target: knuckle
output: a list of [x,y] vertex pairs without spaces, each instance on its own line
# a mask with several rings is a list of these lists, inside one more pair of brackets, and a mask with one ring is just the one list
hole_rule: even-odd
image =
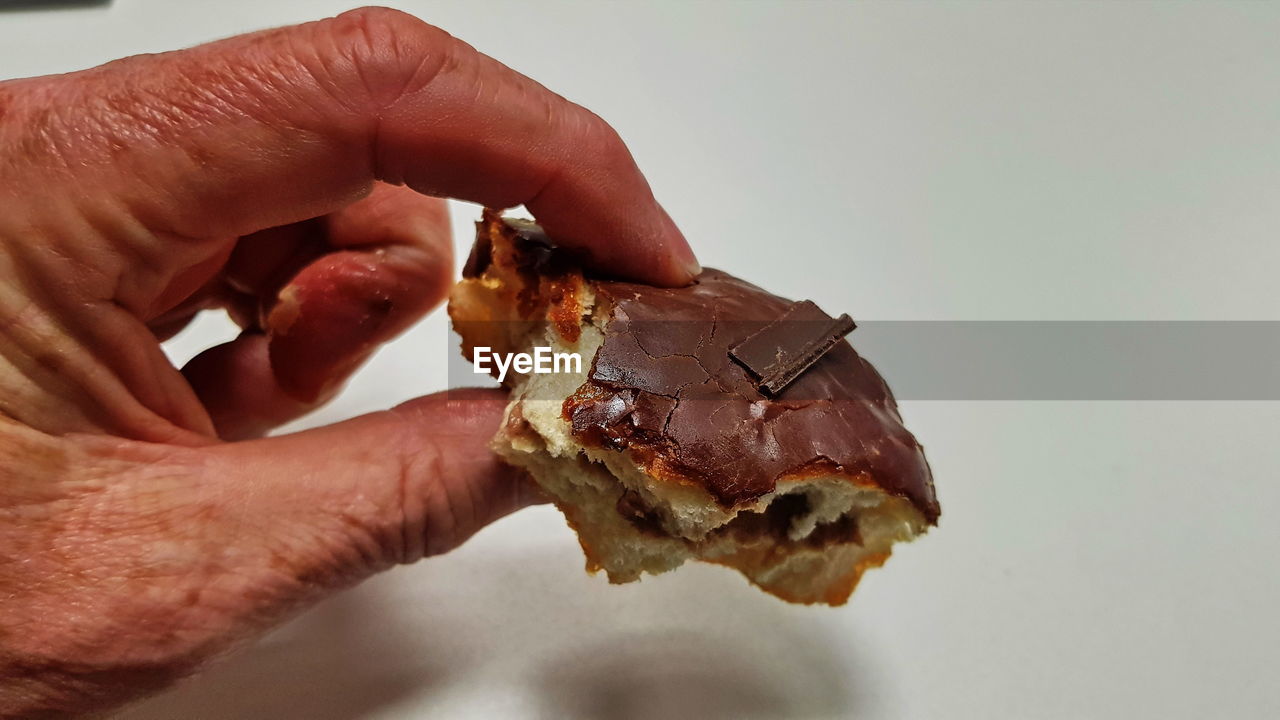
[[392,446],[394,450],[395,510],[387,526],[380,533],[391,561],[398,564],[411,563],[431,553],[432,547],[439,539],[432,535],[440,530],[433,511],[441,502],[438,479],[444,470],[444,455],[441,449],[431,442],[424,443],[418,435],[422,428],[416,421],[412,410],[401,407],[388,411],[398,418],[398,436]]
[[[453,534],[453,521],[449,510],[450,500],[440,492],[442,488],[439,480],[444,470],[443,454],[434,444],[420,445],[412,452],[406,452],[403,457],[400,491],[402,500],[402,516],[401,562],[413,561],[419,555],[434,555],[446,549]],[[414,533],[422,538],[420,551],[415,550]]]
[[396,562],[404,563],[447,552],[455,547],[464,539],[473,511],[472,500],[453,475],[449,457],[450,449],[439,440],[432,439],[424,442],[422,435],[430,410],[419,403],[408,403],[390,411],[401,417],[401,437],[395,446],[399,469],[399,533]]
[[355,80],[378,107],[385,107],[403,95],[429,83],[447,62],[454,40],[448,33],[407,13],[383,7],[366,7],[347,12],[329,21],[324,26],[331,39],[330,45],[338,57],[346,61],[354,72]]
[[409,13],[387,7],[375,6],[367,6],[344,12],[333,19],[340,25],[348,25],[375,38],[381,32],[411,30],[421,27],[433,27]]

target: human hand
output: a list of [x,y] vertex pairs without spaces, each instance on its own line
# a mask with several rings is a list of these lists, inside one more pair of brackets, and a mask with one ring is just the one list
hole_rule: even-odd
[[[269,439],[252,439],[316,407],[375,349],[440,302],[453,279],[445,196],[501,207],[525,204],[550,233],[602,269],[657,283],[683,284],[697,271],[692,252],[658,204],[619,138],[603,121],[440,31],[399,12],[368,8],[325,21],[249,35],[180,52],[126,59],[80,73],[0,83],[0,563],[0,716],[54,717],[105,708],[169,683],[325,594],[395,564],[449,550],[490,521],[529,502],[524,483],[486,449],[505,401],[498,391],[451,391],[325,428]],[[169,364],[158,344],[203,308],[226,307],[246,331],[234,341],[208,350],[179,371]]]

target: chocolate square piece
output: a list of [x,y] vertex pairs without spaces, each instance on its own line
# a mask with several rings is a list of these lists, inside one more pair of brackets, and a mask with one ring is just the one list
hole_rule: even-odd
[[808,300],[794,303],[778,318],[732,347],[729,355],[756,379],[761,392],[770,396],[776,396],[857,326],[846,313],[833,319],[812,302]]

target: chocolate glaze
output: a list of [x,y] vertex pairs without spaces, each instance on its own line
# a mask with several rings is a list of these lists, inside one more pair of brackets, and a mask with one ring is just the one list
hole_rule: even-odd
[[794,473],[839,472],[855,475],[865,473],[882,490],[907,498],[932,523],[940,515],[929,468],[920,445],[903,426],[891,393],[877,372],[842,339],[774,397],[763,395],[752,376],[730,357],[730,349],[782,316],[793,303],[721,271],[706,269],[691,286],[673,289],[613,281],[595,281],[597,303],[608,310],[603,344],[594,358],[587,383],[565,402],[565,414],[578,441],[612,449],[629,448],[679,476],[701,484],[725,507],[749,502],[774,490],[778,478]]

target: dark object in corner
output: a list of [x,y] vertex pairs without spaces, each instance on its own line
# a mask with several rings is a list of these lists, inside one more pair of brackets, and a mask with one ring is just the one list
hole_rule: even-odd
[[52,10],[106,6],[111,4],[111,0],[0,0],[0,12],[7,11],[40,10]]

